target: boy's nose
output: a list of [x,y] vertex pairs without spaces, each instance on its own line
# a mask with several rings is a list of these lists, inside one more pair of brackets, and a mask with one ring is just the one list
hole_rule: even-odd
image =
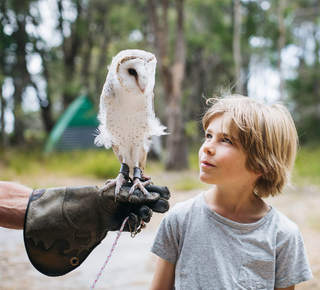
[[213,144],[207,143],[203,145],[203,152],[210,155],[215,155],[215,151],[216,152],[214,147]]

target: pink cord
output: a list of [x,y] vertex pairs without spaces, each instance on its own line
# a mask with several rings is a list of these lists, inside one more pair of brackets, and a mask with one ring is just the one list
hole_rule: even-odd
[[110,259],[116,245],[121,234],[126,223],[129,218],[130,217],[126,217],[123,222],[120,229],[117,234],[117,236],[114,242],[107,258],[99,272],[95,280],[90,288],[90,289],[94,289],[95,286],[101,275],[109,260]]

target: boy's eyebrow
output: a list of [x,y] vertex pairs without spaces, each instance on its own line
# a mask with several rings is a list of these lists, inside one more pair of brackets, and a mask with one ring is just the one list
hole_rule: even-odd
[[[223,136],[225,138],[232,138],[234,140],[238,140],[234,135],[230,135],[226,132],[220,131],[216,133],[218,133],[218,134]],[[211,134],[213,133],[211,129],[207,129],[206,128],[205,133],[209,133]]]

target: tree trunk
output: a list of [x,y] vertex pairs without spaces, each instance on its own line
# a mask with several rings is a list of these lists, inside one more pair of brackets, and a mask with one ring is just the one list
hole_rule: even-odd
[[279,34],[277,43],[278,49],[278,60],[277,64],[280,80],[279,90],[280,94],[280,99],[281,101],[284,97],[285,82],[283,74],[282,63],[281,58],[281,54],[285,46],[286,36],[286,29],[284,23],[284,13],[286,6],[286,0],[278,0],[277,13],[278,26],[278,30]]
[[19,146],[23,146],[24,142],[24,124],[22,118],[23,118],[22,101],[22,95],[24,91],[24,87],[22,83],[21,78],[15,78],[14,81],[14,85],[15,89],[13,97],[14,101],[14,107],[13,111],[14,119],[14,137],[13,139],[15,144]]
[[164,88],[165,94],[166,102],[168,102],[170,98],[171,86],[171,77],[170,64],[168,50],[168,8],[169,4],[168,0],[162,0],[161,3],[162,7],[161,24],[156,12],[157,8],[153,0],[148,0],[148,11],[150,16],[150,20],[153,33],[155,37],[154,45],[155,53],[157,60],[158,71],[160,71],[161,80]]
[[[109,7],[105,5],[99,9],[100,13],[99,16],[99,20],[97,20],[97,26],[99,27],[98,32],[98,37],[99,45],[100,49],[99,60],[97,64],[95,78],[95,86],[98,88],[102,88],[104,83],[106,79],[107,71],[107,60],[108,56],[107,55],[110,36],[108,30],[106,29],[107,23],[107,10]],[[98,96],[96,99],[95,97],[95,105],[98,105],[99,100]]]
[[25,47],[28,40],[28,36],[26,30],[26,22],[25,17],[17,18],[17,22],[18,28],[14,36],[17,43],[17,49],[16,51],[17,61],[14,67],[14,77],[13,81],[14,87],[14,95],[13,93],[14,107],[13,111],[14,117],[14,141],[17,145],[21,146],[25,144],[24,133],[23,113],[22,106],[22,97],[25,90],[28,84],[30,84],[30,76],[27,68]]
[[241,77],[242,58],[241,55],[241,37],[240,32],[242,19],[241,21],[241,0],[234,0],[234,17],[233,38],[233,53],[235,69],[236,90],[236,94],[237,93],[243,94],[243,81]]
[[181,109],[182,105],[182,86],[185,75],[185,67],[186,51],[184,33],[183,25],[184,21],[183,8],[184,0],[178,0],[177,7],[177,19],[175,51],[175,60],[172,69],[172,94],[167,107],[168,121],[168,130],[170,134],[167,139],[166,149],[168,153],[166,163],[166,169],[183,169],[188,167],[187,152],[187,145]]
[[76,72],[75,67],[75,59],[78,55],[79,51],[81,51],[82,42],[79,33],[79,26],[81,21],[82,7],[80,1],[76,0],[77,17],[75,22],[71,28],[71,33],[69,37],[65,38],[63,30],[63,21],[64,23],[63,14],[63,7],[62,0],[57,1],[58,9],[60,14],[58,27],[60,31],[63,40],[62,43],[63,54],[64,70],[63,100],[64,108],[67,108],[75,98],[76,97],[71,86],[73,86]]
[[6,103],[5,99],[3,98],[2,91],[2,85],[3,85],[2,83],[0,87],[1,89],[0,93],[1,111],[0,123],[1,129],[1,142],[0,146],[3,148],[7,148],[9,146],[8,137],[5,131],[5,122],[4,115],[5,111]]
[[[318,29],[316,28],[315,28],[313,33],[315,42],[315,51],[316,57],[314,65],[314,68],[313,68],[315,72],[313,78],[313,93],[315,104],[320,104],[320,86],[319,82],[320,70],[320,42],[317,38]],[[317,123],[320,124],[320,106],[318,105],[316,106],[315,107],[314,120],[317,120]]]
[[188,168],[187,147],[186,136],[184,128],[182,113],[182,86],[185,75],[185,66],[186,52],[184,32],[184,0],[176,0],[177,5],[176,8],[177,16],[175,45],[174,58],[173,62],[170,62],[168,38],[168,10],[169,4],[168,0],[162,0],[162,18],[161,26],[156,12],[157,10],[154,0],[148,0],[148,6],[151,24],[155,40],[155,51],[158,61],[158,68],[159,68],[166,98],[167,131],[171,134],[166,137],[166,147],[167,151],[166,164],[166,169],[171,170],[179,170]]
[[46,62],[43,51],[41,54],[43,62],[43,74],[45,79],[47,83],[46,96],[46,100],[42,100],[38,95],[38,98],[40,105],[43,123],[47,134],[49,134],[53,128],[54,124],[54,122],[52,116],[52,110],[51,95],[53,90],[52,89],[49,81],[50,77],[50,75],[47,62]]
[[[51,104],[48,100],[48,103],[45,105],[41,105],[41,114],[45,129],[46,133],[49,134],[53,128],[54,124],[53,119],[52,121]],[[41,101],[40,102],[41,104]]]

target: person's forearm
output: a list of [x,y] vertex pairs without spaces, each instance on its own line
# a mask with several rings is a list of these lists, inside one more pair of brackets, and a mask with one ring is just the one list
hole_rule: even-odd
[[28,203],[29,197],[32,191],[33,190],[18,183],[2,181],[0,181],[0,226],[13,229],[23,229],[24,219],[26,210]]

